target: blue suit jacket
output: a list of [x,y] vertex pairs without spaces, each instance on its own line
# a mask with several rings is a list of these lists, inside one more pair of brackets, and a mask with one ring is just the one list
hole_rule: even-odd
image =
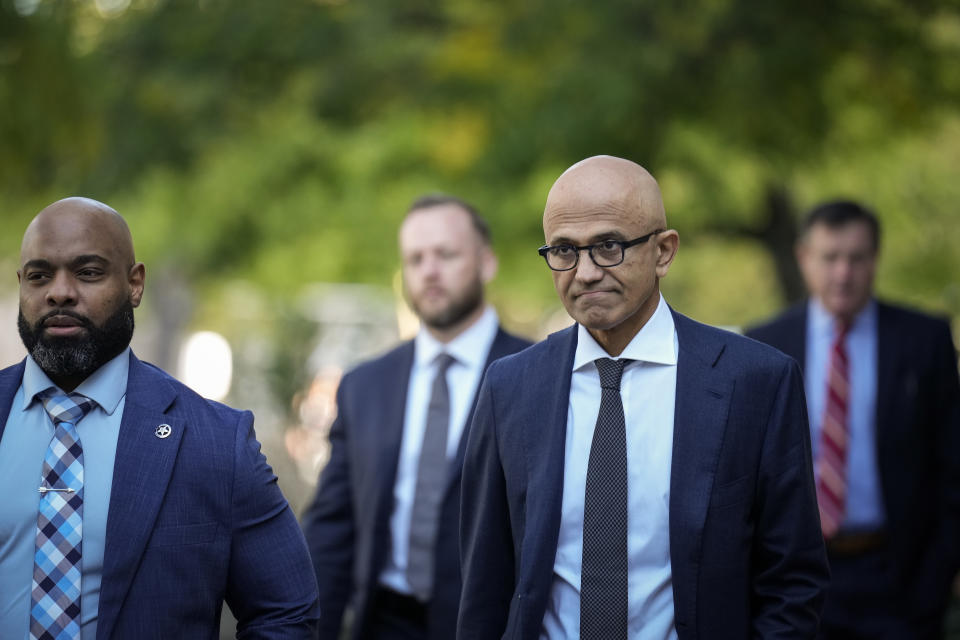
[[[807,418],[800,372],[795,362],[769,347],[674,314],[679,343],[670,497],[669,534],[676,630],[680,639],[814,638],[828,572],[819,524],[811,466]],[[560,523],[570,382],[577,334],[575,325],[515,356],[498,361],[489,370],[477,406],[463,470],[461,547],[464,581],[457,637],[462,640],[538,639],[551,588]]]
[[[238,621],[238,637],[266,639],[313,638],[317,622],[316,587],[302,535],[254,436],[253,415],[204,399],[157,368],[137,360],[131,352],[125,406],[121,422],[109,506],[97,631],[97,640],[170,638],[217,639],[223,600],[227,602]],[[23,374],[24,362],[0,371],[0,438]],[[173,428],[168,438],[158,438],[154,432],[161,423]]]
[[[887,517],[888,551],[891,563],[898,573],[910,615],[919,618],[941,615],[949,597],[952,580],[960,565],[960,391],[956,353],[948,322],[893,305],[877,303],[878,366],[876,420],[876,446],[882,496]],[[804,302],[789,309],[769,323],[749,330],[750,336],[774,346],[804,364],[806,352],[807,307]]]
[[[352,637],[359,639],[369,636],[371,598],[391,550],[390,519],[394,504],[394,486],[403,430],[408,382],[414,356],[414,344],[411,340],[375,360],[364,363],[343,377],[337,393],[338,415],[330,431],[331,457],[321,475],[315,498],[302,518],[320,589],[321,640],[338,639],[344,610],[351,600],[354,614]],[[431,640],[449,640],[454,636],[460,587],[459,542],[459,504],[461,468],[468,433],[464,431],[455,461],[451,461],[446,489],[441,507],[435,554],[434,593],[427,613]],[[529,346],[529,342],[499,330],[485,364]]]

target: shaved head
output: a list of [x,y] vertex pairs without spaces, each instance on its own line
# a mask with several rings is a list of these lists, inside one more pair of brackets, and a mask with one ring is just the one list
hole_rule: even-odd
[[52,203],[39,212],[26,229],[21,246],[21,265],[25,250],[29,250],[39,237],[53,231],[62,235],[75,234],[83,228],[85,233],[94,233],[107,240],[117,259],[127,266],[132,266],[135,261],[132,237],[126,221],[116,210],[99,201],[83,197],[68,197]]
[[599,206],[611,209],[625,215],[640,215],[657,228],[666,228],[666,217],[660,189],[654,177],[643,167],[631,161],[617,157],[601,155],[585,159],[571,166],[558,178],[549,192],[544,213],[544,226],[546,227],[551,217],[569,215],[588,215]]

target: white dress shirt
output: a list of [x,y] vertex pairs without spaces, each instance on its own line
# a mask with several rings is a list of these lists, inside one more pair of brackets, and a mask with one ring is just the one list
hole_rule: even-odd
[[[849,442],[846,468],[847,494],[841,531],[881,530],[886,520],[880,485],[876,441],[876,414],[878,365],[877,306],[873,300],[855,317],[845,338],[849,367],[850,393],[848,407]],[[835,319],[815,298],[808,305],[805,363],[804,372],[814,466],[818,473],[818,455],[821,442],[821,430],[825,409],[831,352],[836,334]]]
[[414,361],[411,369],[406,402],[404,428],[394,489],[394,506],[390,522],[392,547],[390,557],[379,578],[381,584],[400,593],[412,593],[406,578],[411,513],[414,499],[420,453],[426,426],[427,411],[437,370],[436,359],[442,353],[447,353],[456,360],[448,367],[446,375],[450,396],[450,422],[448,430],[447,455],[449,461],[456,455],[490,350],[499,328],[498,316],[492,307],[487,307],[481,317],[464,332],[448,343],[441,343],[422,327],[414,341]]
[[[626,429],[628,477],[628,637],[647,640],[676,639],[669,539],[669,507],[678,345],[672,314],[661,295],[657,310],[618,357],[634,360],[625,367],[621,383]],[[609,356],[581,324],[573,366],[567,424],[561,522],[551,590],[540,636],[542,640],[578,638],[580,621],[580,579],[582,555],[584,501],[589,454],[601,400],[600,378],[594,360]]]

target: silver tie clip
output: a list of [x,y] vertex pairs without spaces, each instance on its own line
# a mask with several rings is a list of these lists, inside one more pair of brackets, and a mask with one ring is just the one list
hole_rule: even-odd
[[58,492],[73,493],[76,491],[72,488],[51,488],[42,486],[37,489],[41,495],[43,495],[51,491]]

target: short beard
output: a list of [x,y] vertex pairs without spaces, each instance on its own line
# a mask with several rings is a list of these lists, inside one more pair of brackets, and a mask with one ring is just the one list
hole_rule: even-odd
[[[134,330],[134,316],[132,303],[128,299],[105,321],[102,327],[98,327],[86,317],[68,310],[60,309],[48,313],[31,326],[24,317],[21,309],[18,315],[18,328],[22,341],[28,352],[43,371],[52,379],[75,378],[85,379],[103,365],[121,353],[129,346]],[[68,337],[46,338],[43,333],[43,323],[50,317],[57,315],[69,316],[79,321],[86,330],[86,335],[78,337]]]
[[425,314],[411,297],[411,305],[418,316],[425,325],[431,328],[439,330],[445,330],[456,326],[476,311],[483,303],[483,283],[479,277],[471,282],[470,286],[459,295],[453,298],[446,307],[432,314]]

